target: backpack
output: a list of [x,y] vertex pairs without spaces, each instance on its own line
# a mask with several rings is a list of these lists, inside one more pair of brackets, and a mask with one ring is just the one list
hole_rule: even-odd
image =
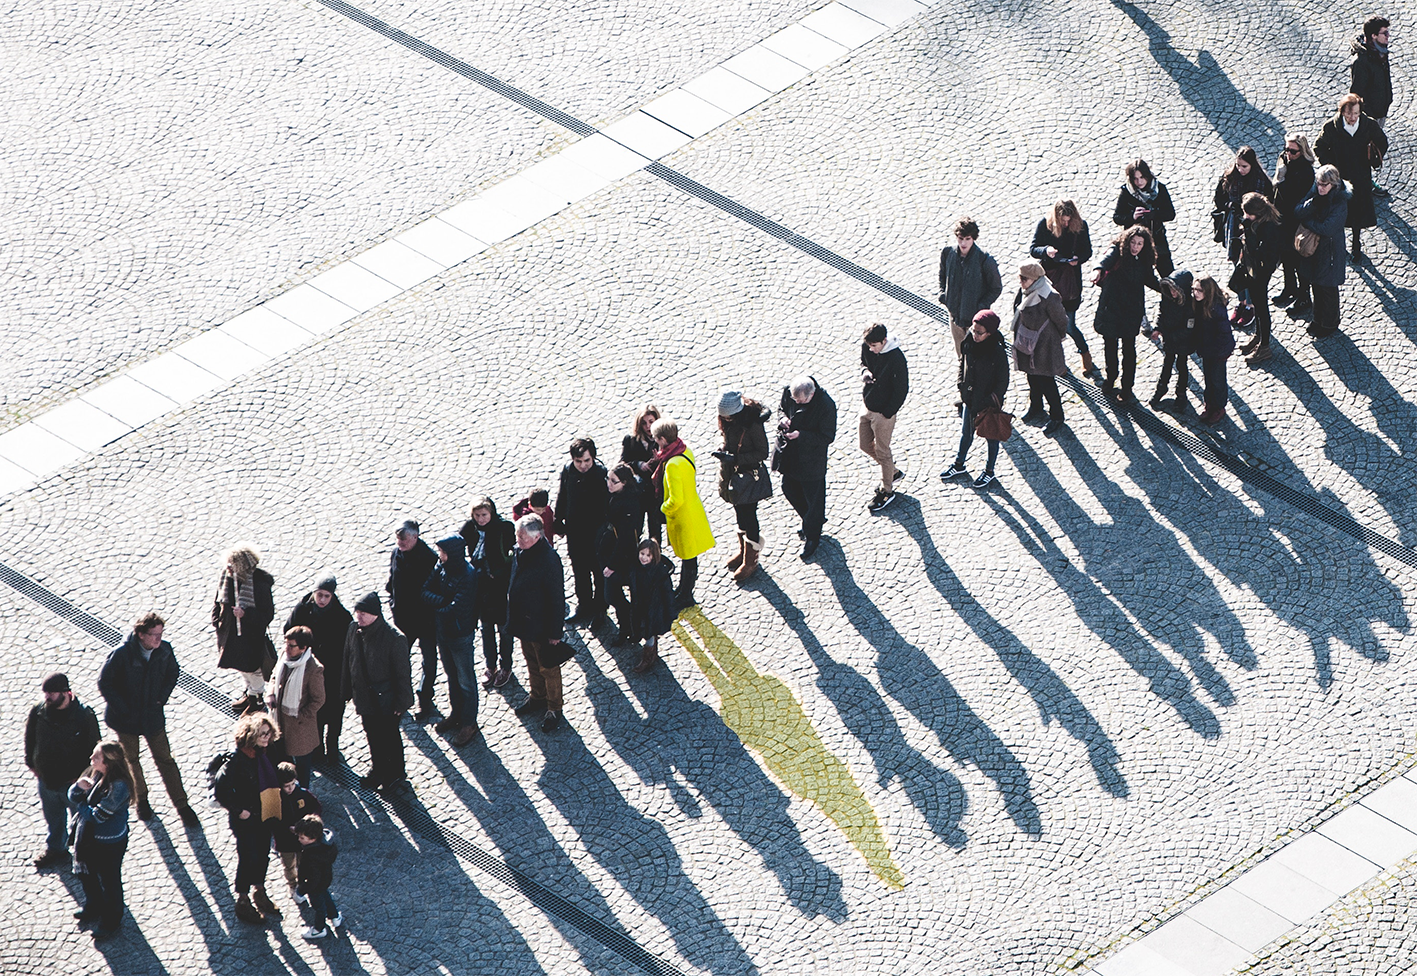
[[234,756],[234,752],[227,752],[216,754],[206,767],[207,790],[209,806],[219,809],[224,807],[217,797],[218,785],[223,773]]

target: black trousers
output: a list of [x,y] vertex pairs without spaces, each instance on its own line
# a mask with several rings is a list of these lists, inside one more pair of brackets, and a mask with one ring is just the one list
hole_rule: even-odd
[[826,479],[805,480],[784,475],[782,479],[782,490],[784,496],[801,517],[804,536],[807,541],[819,539],[825,519]]
[[1119,377],[1119,345],[1121,353],[1121,390],[1129,392],[1133,389],[1137,362],[1136,335],[1128,335],[1119,337],[1104,336],[1104,347],[1107,383],[1112,385]]
[[1224,411],[1228,400],[1227,358],[1203,358],[1202,362],[1205,390],[1205,405],[1210,412]]
[[96,916],[102,929],[111,929],[120,926],[124,910],[124,901],[122,879],[122,863],[128,844],[127,836],[115,843],[91,843],[84,856],[84,862],[88,868],[88,873],[79,875],[85,898],[83,911]]
[[[1282,262],[1284,281],[1283,290],[1296,296],[1295,302],[1302,301],[1309,298],[1310,291],[1308,283],[1304,280],[1299,271],[1299,257],[1290,249]],[[1294,231],[1289,231],[1291,241]]]
[[1340,324],[1340,303],[1338,287],[1322,286],[1313,284],[1313,324],[1316,330],[1326,333],[1336,331]]
[[[326,754],[338,752],[338,742],[341,732],[346,703],[338,693],[327,693],[326,703],[317,712],[317,721],[320,739],[325,745]],[[327,674],[340,674],[339,669],[327,668]]]
[[1051,419],[1058,419],[1063,416],[1060,395],[1055,375],[1043,375],[1027,374],[1030,398],[1030,411],[1042,409],[1042,405],[1045,399],[1048,405]]
[[628,595],[628,589],[629,573],[625,572],[618,572],[605,580],[605,591],[609,604],[614,607],[616,614],[616,621],[621,632],[629,635],[632,631],[632,610]]
[[1268,345],[1270,341],[1272,324],[1271,317],[1271,309],[1268,293],[1270,276],[1260,277],[1249,277],[1249,299],[1254,306],[1256,318],[1256,336],[1259,340],[1261,345]]
[[504,615],[500,618],[483,617],[480,621],[485,662],[488,670],[502,669],[511,672],[512,666],[513,638],[507,630]]
[[234,883],[237,894],[244,894],[253,886],[264,887],[270,858],[271,844],[271,830],[268,822],[260,820],[260,809],[253,812],[253,816],[243,821],[238,820],[233,828],[237,852],[237,866]]
[[595,535],[590,533],[567,534],[567,548],[572,567],[578,613],[600,614],[605,609],[604,580],[595,551]]
[[406,779],[405,761],[398,720],[391,716],[360,716],[369,747],[372,768],[369,775],[375,780],[376,784],[386,786]]
[[1184,395],[1189,383],[1189,359],[1187,355],[1174,352],[1165,352],[1162,369],[1155,393],[1155,398],[1160,399],[1167,390],[1174,366],[1177,377],[1175,397],[1179,401]]
[[405,632],[411,655],[415,642],[419,645],[422,658],[422,680],[418,693],[418,700],[420,707],[431,708],[434,698],[439,656],[435,633],[431,630],[422,634]]
[[749,539],[755,542],[761,542],[761,531],[757,512],[758,502],[751,503],[734,506],[737,526]]

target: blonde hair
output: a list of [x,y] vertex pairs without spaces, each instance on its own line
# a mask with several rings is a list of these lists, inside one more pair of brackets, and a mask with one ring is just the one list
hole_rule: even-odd
[[678,439],[679,435],[677,423],[671,419],[662,417],[654,423],[651,429],[651,436],[657,439],[662,438],[667,441],[672,442]]
[[[1076,205],[1071,199],[1060,199],[1055,203],[1047,220],[1048,230],[1056,237],[1060,237],[1065,232],[1073,230],[1071,221],[1076,220],[1078,224],[1077,230],[1080,231],[1083,221]],[[1067,218],[1067,225],[1063,224]]]
[[233,731],[235,743],[238,748],[259,748],[258,737],[263,727],[268,727],[272,733],[271,742],[280,737],[280,732],[275,722],[265,712],[256,712],[242,716],[236,721]]

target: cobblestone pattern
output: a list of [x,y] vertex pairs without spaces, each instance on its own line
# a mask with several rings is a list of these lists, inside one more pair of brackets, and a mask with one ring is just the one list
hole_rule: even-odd
[[[1347,2],[1321,12],[1191,3],[1143,4],[1097,1],[1084,4],[1015,5],[1002,13],[979,5],[944,5],[746,115],[740,128],[712,132],[665,161],[689,175],[927,297],[937,294],[938,254],[959,215],[973,214],[983,228],[980,244],[1000,261],[1008,295],[1037,221],[1061,195],[1075,198],[1090,226],[1097,261],[1117,229],[1110,220],[1126,161],[1143,155],[1169,187],[1179,213],[1169,235],[1178,265],[1226,279],[1222,250],[1210,238],[1211,195],[1234,146],[1252,142],[1270,173],[1287,128],[1315,136],[1347,87],[1348,31],[1333,26],[1362,24],[1367,8]],[[1257,369],[1231,360],[1232,419],[1220,432],[1227,445],[1268,462],[1275,474],[1321,495],[1409,545],[1417,541],[1417,510],[1406,487],[1414,477],[1417,315],[1417,232],[1413,228],[1412,154],[1400,149],[1380,176],[1396,192],[1364,240],[1371,264],[1349,271],[1343,294],[1344,336],[1317,345],[1278,311],[1275,358]],[[1394,88],[1401,92],[1389,126],[1395,133],[1416,134],[1412,120],[1413,65],[1394,60]],[[1160,350],[1143,341],[1136,389],[1143,402],[1151,395],[1161,363]],[[1078,319],[1100,362],[1102,342],[1091,330],[1095,290],[1089,289]]]
[[[8,156],[0,188],[7,215],[7,243],[0,261],[0,307],[5,307],[9,353],[0,369],[0,428],[7,429],[102,376],[221,322],[565,146],[570,134],[313,3],[278,2],[192,7],[136,2],[113,6],[76,1],[65,5],[21,3],[0,46],[0,58],[16,66],[8,90],[13,107],[0,125]],[[608,122],[810,10],[801,1],[763,6],[679,5],[671,15],[629,2],[603,3],[595,9],[504,4],[459,13],[453,34],[437,38],[482,67],[566,100],[569,107]],[[400,9],[375,9],[398,22]]]
[[1262,951],[1255,962],[1239,971],[1249,976],[1277,976],[1295,974],[1306,976],[1398,976],[1410,972],[1417,955],[1417,935],[1411,923],[1417,911],[1417,866],[1408,860],[1334,906],[1321,916]]
[[[0,509],[0,526],[27,570],[85,608],[120,622],[142,604],[163,607],[183,662],[225,689],[233,676],[213,674],[206,614],[217,550],[243,536],[265,549],[284,611],[324,565],[336,569],[346,601],[384,579],[389,526],[403,513],[421,517],[431,535],[461,523],[469,497],[486,490],[503,503],[552,478],[571,435],[588,430],[612,452],[633,404],[652,398],[681,419],[689,444],[706,456],[718,390],[731,385],[773,401],[786,377],[808,368],[839,401],[842,424],[832,455],[828,534],[819,565],[795,560],[787,507],[777,499],[763,511],[769,546],[759,580],[738,590],[707,555],[700,593],[707,614],[763,670],[788,683],[832,754],[843,757],[877,811],[908,885],[891,894],[826,816],[778,786],[717,718],[713,687],[687,656],[670,652],[667,671],[630,681],[631,655],[591,639],[567,670],[568,728],[549,738],[510,716],[515,688],[487,697],[481,719],[490,748],[458,754],[426,729],[405,726],[418,798],[436,815],[688,971],[760,972],[989,970],[1044,972],[1169,907],[1410,752],[1407,728],[1417,689],[1408,655],[1412,595],[1401,568],[1282,505],[1240,494],[1238,482],[1069,397],[1072,436],[1050,441],[1029,428],[1005,447],[996,493],[941,487],[932,473],[958,432],[948,377],[953,344],[871,290],[640,174],[399,299],[326,342],[257,373],[222,396],[160,421]],[[900,333],[916,382],[896,436],[906,495],[878,519],[864,512],[876,471],[853,446],[859,327],[884,320]],[[530,944],[546,922],[479,885]],[[699,478],[719,538],[731,538],[731,512]],[[348,735],[353,766],[366,761],[357,735]],[[196,718],[215,737],[222,723]]]

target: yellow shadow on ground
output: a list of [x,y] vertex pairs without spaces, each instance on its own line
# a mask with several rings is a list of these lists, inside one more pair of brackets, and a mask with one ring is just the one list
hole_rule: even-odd
[[[754,752],[770,772],[793,793],[815,804],[838,826],[882,881],[895,890],[903,887],[903,875],[894,860],[874,810],[844,763],[828,750],[788,686],[775,676],[758,672],[741,649],[695,607],[684,611],[673,625],[673,633],[703,671],[720,695],[722,719],[748,749]],[[698,642],[690,635],[685,623],[698,633]]]

